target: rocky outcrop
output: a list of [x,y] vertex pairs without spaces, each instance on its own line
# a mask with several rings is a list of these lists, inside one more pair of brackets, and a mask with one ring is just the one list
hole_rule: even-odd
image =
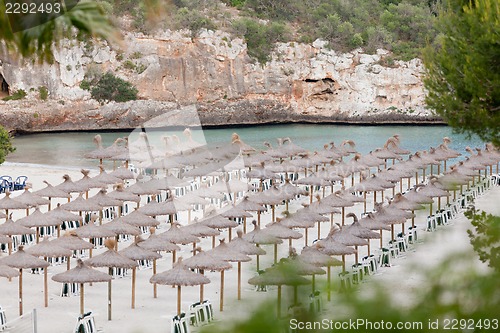
[[[28,98],[20,101],[0,102],[0,122],[8,128],[23,131],[35,131],[134,128],[153,118],[161,116],[174,119],[181,125],[191,122],[178,114],[185,107],[194,108],[202,125],[251,124],[273,122],[431,122],[440,121],[424,108],[424,92],[421,78],[424,67],[418,58],[408,62],[399,61],[389,68],[382,65],[389,52],[380,49],[375,55],[363,54],[361,50],[341,54],[327,48],[324,42],[317,40],[312,45],[291,43],[277,45],[272,61],[264,65],[255,62],[247,54],[246,44],[240,39],[232,39],[223,32],[204,31],[194,40],[185,32],[165,31],[152,36],[129,34],[125,36],[122,50],[111,49],[108,45],[68,42],[56,52],[54,64],[37,65],[27,62],[17,62],[4,56],[0,72],[13,90],[22,89],[29,92]],[[126,103],[112,103],[102,106],[90,98],[90,93],[79,87],[86,73],[109,70],[134,83],[139,91],[140,100]],[[50,93],[48,101],[38,100],[37,89],[42,86],[47,87]],[[160,126],[162,121],[148,123]]]

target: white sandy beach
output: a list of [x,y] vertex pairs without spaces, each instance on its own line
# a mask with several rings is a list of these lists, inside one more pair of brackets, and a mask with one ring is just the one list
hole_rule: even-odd
[[[107,321],[107,283],[98,283],[85,287],[85,310],[93,311],[98,329],[106,332],[145,333],[168,332],[170,328],[170,319],[176,312],[176,289],[168,286],[158,286],[158,298],[153,298],[153,287],[148,281],[152,274],[152,269],[144,269],[137,272],[136,309],[131,309],[131,276],[113,280],[113,321]],[[470,225],[467,219],[461,213],[450,225],[438,228],[436,232],[431,234],[424,231],[428,209],[417,213],[416,223],[419,228],[420,243],[415,246],[416,251],[407,252],[404,257],[395,259],[393,267],[381,268],[380,273],[369,278],[391,285],[391,292],[398,296],[398,291],[418,290],[421,282],[417,276],[407,271],[409,267],[436,265],[447,255],[471,248],[466,232]],[[79,311],[79,297],[60,297],[61,284],[50,280],[51,275],[65,271],[66,265],[49,267],[49,308],[43,307],[43,275],[33,274],[26,270],[23,276],[23,295],[25,313],[36,307],[38,315],[38,333],[68,333],[73,330]],[[243,316],[251,305],[267,297],[276,297],[274,288],[267,292],[256,292],[254,287],[246,283],[255,273],[255,260],[249,263],[243,263],[243,288],[241,301],[236,301],[236,264],[233,264],[233,269],[225,273],[225,305],[223,314],[219,312],[219,296],[220,276],[219,272],[205,272],[211,283],[205,287],[205,298],[212,301],[216,318],[222,320]],[[27,175],[34,191],[43,188],[43,180],[49,181],[53,186],[62,182],[62,174],[69,174],[75,181],[82,177],[78,169],[69,169],[9,164],[0,166],[0,173],[14,176]],[[8,321],[18,316],[18,281],[16,277],[10,282],[4,278],[0,278],[0,304],[6,311]],[[497,204],[500,200],[500,187],[494,187],[476,201],[476,207],[491,213],[500,214],[500,209]],[[187,312],[190,304],[199,299],[199,287],[182,287],[182,309]],[[171,254],[166,254],[158,263],[158,273],[171,268]],[[272,246],[264,246],[269,255],[262,261],[261,267],[268,267],[272,262]],[[279,246],[280,257],[286,257],[288,249],[288,240]],[[177,256],[189,257],[192,245],[185,245]],[[345,211],[360,214],[362,210],[362,203]],[[203,239],[200,246],[207,250],[211,248],[211,239]],[[328,234],[330,223],[322,224],[322,238]],[[293,242],[299,253],[304,243],[304,238]],[[309,245],[316,237],[316,228],[309,232]],[[14,220],[25,215],[25,211],[14,211]],[[272,219],[268,213],[262,216],[264,225]],[[160,233],[168,228],[162,219]],[[119,244],[120,250],[129,245],[131,241]],[[332,277],[336,277],[341,268],[334,268]],[[377,248],[379,241],[372,240],[372,249]],[[300,203],[294,203],[289,210],[295,211]],[[360,248],[360,257],[366,254],[366,248]],[[223,232],[219,238],[227,238],[227,233]],[[369,287],[371,282],[365,282],[363,288]],[[94,251],[95,255],[105,250],[101,249]],[[348,268],[353,260],[348,256]],[[389,233],[385,232],[387,238],[384,244],[389,240]],[[396,231],[400,232],[400,226],[396,226]],[[373,207],[370,201],[367,208]],[[97,174],[97,170],[93,170],[93,175]],[[20,190],[11,196],[17,196]],[[402,282],[401,275],[406,276]],[[335,222],[339,222],[338,214]]]

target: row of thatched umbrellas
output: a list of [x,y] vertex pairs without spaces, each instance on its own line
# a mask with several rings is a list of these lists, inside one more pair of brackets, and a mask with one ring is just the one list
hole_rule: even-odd
[[[201,236],[212,236],[214,240],[217,234],[212,231],[210,232],[205,228],[229,228],[229,230],[238,225],[228,218],[246,218],[251,216],[246,211],[257,211],[259,221],[255,223],[255,230],[244,237],[255,244],[277,244],[282,242],[281,239],[291,239],[303,236],[289,228],[305,228],[306,242],[307,246],[307,232],[308,228],[313,227],[318,221],[318,239],[320,235],[319,226],[319,221],[331,221],[333,224],[333,219],[325,218],[322,214],[331,214],[336,213],[339,206],[342,210],[342,226],[344,223],[344,208],[354,205],[353,199],[363,202],[363,199],[359,200],[359,197],[353,196],[345,193],[333,193],[329,196],[314,202],[313,201],[313,186],[320,186],[324,187],[332,185],[331,181],[337,181],[341,180],[343,182],[346,177],[352,174],[352,186],[354,183],[354,172],[360,172],[360,178],[364,175],[359,171],[367,170],[367,168],[361,168],[359,163],[361,157],[356,155],[351,162],[348,167],[342,165],[343,162],[338,163],[333,169],[325,169],[318,172],[317,167],[322,164],[324,165],[329,160],[345,156],[347,152],[353,152],[352,148],[352,144],[348,144],[348,149],[341,150],[333,149],[325,149],[324,153],[320,155],[317,153],[310,159],[314,162],[307,162],[305,158],[292,160],[287,164],[284,162],[271,168],[267,168],[263,162],[269,161],[268,157],[275,158],[282,160],[289,157],[294,154],[306,154],[303,150],[289,143],[283,151],[278,151],[274,149],[268,151],[265,157],[261,154],[253,155],[254,161],[251,156],[244,160],[245,164],[251,166],[258,165],[247,173],[247,177],[253,175],[258,179],[269,179],[261,175],[270,174],[283,173],[287,174],[301,171],[296,168],[300,168],[306,172],[311,166],[317,169],[317,173],[298,180],[295,184],[302,185],[308,185],[310,189],[309,193],[310,197],[309,201],[310,205],[306,208],[281,220],[275,218],[274,210],[275,206],[280,204],[284,201],[287,203],[298,195],[308,194],[304,191],[288,182],[280,187],[274,187],[257,195],[248,198],[246,197],[238,204],[221,214],[206,218],[201,222],[195,223],[188,228],[191,229],[191,237],[196,237],[194,234]],[[139,234],[139,230],[132,227],[129,231],[126,230],[130,223],[136,223],[136,226],[150,226],[154,227],[156,223],[147,222],[143,223],[139,214],[144,214],[143,216],[149,216],[168,215],[172,216],[180,210],[185,210],[190,208],[190,204],[205,204],[201,196],[210,197],[217,197],[217,193],[220,197],[220,192],[233,193],[241,192],[248,189],[248,185],[239,181],[233,180],[225,183],[220,182],[212,186],[198,189],[200,196],[193,196],[188,200],[189,204],[185,202],[178,200],[174,202],[176,199],[158,203],[153,202],[134,212],[104,225],[109,230],[119,233]],[[86,201],[82,196],[61,206],[50,212],[60,212],[58,213],[50,213],[59,217],[64,216],[64,221],[70,220],[72,221],[81,220],[80,216],[74,214],[70,217],[64,214],[72,214],[63,209],[78,211],[97,211],[101,212],[103,207],[110,206],[117,206],[122,207],[124,201],[115,201],[122,200],[137,202],[140,200],[139,195],[153,195],[157,194],[162,190],[170,190],[176,186],[181,187],[186,185],[186,181],[171,177],[167,177],[167,179],[154,180],[146,183],[137,183],[126,190],[119,188],[115,191],[115,198],[110,197],[108,202],[108,197],[104,195],[104,192],[100,192],[95,196]],[[225,245],[224,243],[207,252],[201,252],[195,247],[195,243],[199,242],[199,239],[190,238],[186,236],[188,239],[181,240],[180,244],[186,244],[193,243],[194,253],[199,252],[196,256],[185,261],[174,268],[178,271],[188,265],[192,265],[191,268],[199,269],[201,272],[207,269],[221,271],[221,289],[220,298],[221,296],[220,306],[222,311],[223,306],[224,270],[229,268],[228,264],[221,264],[225,260],[238,262],[238,300],[240,297],[240,291],[241,283],[240,279],[241,265],[241,261],[247,261],[250,259],[244,255],[244,251],[241,256],[229,257],[222,257],[220,260],[218,268],[212,268],[216,266],[208,267],[203,265],[203,261],[206,262],[209,256],[218,257],[216,252],[226,252],[219,249],[234,243],[232,241]],[[56,187],[52,187],[49,183],[45,189],[35,192],[42,196],[48,197],[50,206],[50,199],[55,197],[64,198],[69,198],[69,193],[86,191],[86,197],[88,197],[88,190],[91,188],[98,188],[103,186],[103,184],[113,184],[117,180],[111,178],[113,174],[119,174],[126,179],[131,177],[124,169],[119,169],[109,174],[106,173],[102,170],[101,174],[95,178],[99,177],[101,181],[93,185],[93,178],[88,177],[84,172],[84,177],[79,181],[73,183],[69,177],[64,177],[64,182]],[[367,241],[353,239],[351,233],[340,233],[337,229],[333,228],[329,235],[325,240],[318,243],[317,248],[321,249],[321,253],[333,255],[342,255],[343,257],[348,254],[357,253],[356,249],[347,246],[358,246],[367,245]],[[179,233],[180,228],[174,223],[170,230],[158,236],[153,234],[147,241],[143,242],[143,247],[147,249],[149,247],[152,253],[155,251],[170,251],[174,253],[173,260],[175,263],[175,251],[179,251],[172,242],[174,234]],[[385,229],[389,225],[393,226],[396,223],[402,223],[407,217],[401,219],[399,210],[390,214],[386,213],[388,208],[378,207],[377,213],[369,214],[364,220],[377,230]],[[414,196],[420,195],[421,197],[425,197],[425,202],[422,202],[423,198],[421,198],[421,202],[415,201],[411,201],[407,198],[401,200],[401,196],[396,197],[391,205],[390,210],[398,208],[410,210],[420,209],[419,203],[430,203],[428,197],[424,195],[425,191],[434,196],[445,196],[440,194],[436,195],[425,189],[430,187],[426,186],[418,191],[411,191],[407,194],[413,193]],[[375,178],[381,176],[373,176],[361,182],[356,187],[352,187],[349,191],[363,191],[366,195],[366,192],[373,191],[375,196],[376,191],[386,188],[391,188],[391,186],[386,187],[376,183]],[[355,219],[355,223],[347,229],[354,234],[356,233],[363,238],[380,238],[380,235],[374,236],[373,233],[368,233],[370,228],[361,227],[360,222]],[[0,209],[6,209],[6,217],[9,209],[28,209],[30,205],[35,205],[34,201],[32,203],[20,205],[13,204],[14,200],[7,195],[4,199],[0,200]],[[260,213],[266,209],[263,205],[270,205],[273,213],[271,225],[264,229],[260,229]],[[476,164],[469,162],[468,164],[472,169],[479,168],[474,170],[480,170],[479,166],[490,165],[494,164],[494,156],[496,151],[489,149],[488,158],[484,159],[484,154],[482,163]],[[465,178],[457,175],[464,175],[458,171],[459,167],[464,172],[470,169],[465,166],[459,166],[447,175],[453,174],[455,176],[448,176],[448,182],[438,182],[443,186],[449,186],[444,184],[449,184],[458,179]],[[388,158],[398,159],[398,156],[394,156],[395,152],[387,153],[382,150],[377,150],[373,155],[379,160],[383,159],[385,164]],[[180,281],[170,280],[172,281],[160,279],[161,275],[154,275],[150,281],[155,284],[154,293],[156,298],[156,283],[179,285]],[[411,163],[415,167],[435,164],[428,158],[425,162],[421,161],[422,156],[417,155],[418,161],[411,159],[405,163]],[[398,179],[401,185],[401,180],[406,174],[409,178],[408,173],[398,173],[398,177],[394,178],[386,177],[386,183],[394,184]],[[199,174],[200,168],[194,168],[198,173],[186,171],[185,174],[192,176],[201,175],[209,170],[204,170]],[[82,232],[86,229],[94,229],[98,228],[93,223],[76,230]],[[235,141],[235,144],[246,149],[247,152],[251,150],[241,142]],[[60,225],[61,221],[54,218],[51,225]],[[81,233],[82,237],[93,235],[91,230],[86,230],[90,233]],[[383,163],[374,161],[369,164],[378,167]],[[27,218],[34,214],[41,215],[49,215],[49,213],[45,214],[41,214],[38,209],[35,212],[25,218]],[[392,167],[394,172],[399,170],[396,168],[404,163],[398,163]],[[107,252],[109,257],[113,256],[116,257],[110,248]],[[203,301],[203,289],[200,287],[200,301]],[[40,256],[51,256],[46,252],[40,251]],[[43,205],[48,202],[39,200],[36,205]],[[447,151],[452,151],[444,145],[440,150]],[[134,266],[129,266],[133,269],[133,281],[135,281],[135,271]],[[84,269],[85,265],[79,264],[76,269]],[[121,264],[117,262],[115,264],[126,265],[127,260],[122,260]],[[111,302],[109,303],[109,318],[111,318]],[[27,191],[23,194],[26,197],[33,194]],[[242,238],[238,237],[234,240],[236,242],[242,242]],[[95,266],[103,265],[103,262],[96,261]],[[82,302],[81,311],[83,311],[83,284],[82,287]],[[132,292],[132,308],[134,305],[134,292]],[[393,216],[390,218],[380,219],[380,216]],[[258,265],[258,255],[263,253],[246,253],[249,254],[257,254],[257,267]],[[22,289],[22,280],[20,277],[20,294]],[[111,300],[111,285],[108,290],[110,299]],[[12,224],[9,220],[1,226]],[[433,181],[432,185],[434,188],[439,189]],[[209,251],[213,251],[216,253],[210,256]],[[277,261],[276,250],[275,246],[275,262]],[[153,274],[157,273],[155,264]],[[179,161],[177,163],[179,166],[184,164]],[[246,223],[244,223],[244,230],[246,233]],[[22,311],[22,303],[20,303],[20,311]],[[394,143],[393,148],[399,148]],[[133,261],[128,261],[129,265],[133,262],[137,263]],[[498,153],[495,160],[498,162]],[[415,178],[418,182],[418,173]],[[99,236],[94,237],[109,237],[111,236]],[[120,267],[118,266],[104,266],[107,267]],[[109,178],[107,183],[103,180]],[[136,214],[132,219],[131,214]],[[218,156],[226,156],[223,153]],[[118,178],[121,182],[124,178]],[[33,195],[31,199],[37,199]],[[128,221],[119,221],[119,219],[126,220]],[[206,280],[200,279],[201,283]],[[150,220],[157,221],[151,217]],[[365,161],[370,159],[365,157]],[[434,165],[440,166],[440,163]],[[66,273],[71,272],[69,269]],[[76,283],[84,283],[82,282],[73,282]],[[393,140],[387,142],[395,142]],[[330,148],[334,148],[333,144]],[[437,154],[434,150],[433,154]],[[359,187],[362,183],[363,187]],[[38,218],[32,220],[40,220]],[[130,231],[134,228],[134,232]],[[46,243],[42,242],[38,245]],[[202,257],[206,257],[204,261]],[[219,190],[216,190],[218,185]],[[64,239],[64,236],[59,239]],[[189,260],[193,261],[190,264]],[[87,281],[90,282],[97,282],[95,281]],[[406,215],[411,217],[413,215]],[[231,238],[229,233],[229,240]],[[343,242],[350,244],[343,244]],[[291,162],[295,162],[293,165]],[[77,186],[78,182],[80,186]],[[383,213],[380,213],[381,209]],[[353,216],[348,214],[347,216]],[[163,241],[157,241],[161,239]],[[89,260],[97,258],[95,257]],[[71,281],[69,279],[65,281]],[[190,281],[188,278],[186,281]],[[22,249],[20,252],[23,253]],[[219,253],[218,256],[222,255]],[[452,156],[452,154],[447,155]],[[345,267],[345,259],[344,264]]]

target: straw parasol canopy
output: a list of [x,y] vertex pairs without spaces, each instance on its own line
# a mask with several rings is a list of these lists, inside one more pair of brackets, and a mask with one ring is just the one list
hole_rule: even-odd
[[228,247],[233,249],[239,252],[243,253],[247,255],[265,255],[266,251],[247,241],[242,238],[243,234],[241,230],[237,230],[237,237],[233,238],[227,245]]
[[83,238],[93,239],[96,238],[104,238],[113,237],[117,236],[115,232],[109,229],[107,229],[102,226],[97,225],[92,221],[85,225],[78,228],[74,231],[78,237]]
[[[44,260],[47,260],[47,257],[69,257],[72,255],[72,251],[66,248],[60,247],[56,243],[49,241],[47,237],[43,241],[27,249],[26,252],[34,256],[40,257],[44,257]],[[48,307],[48,278],[47,269],[44,269],[44,303],[45,307]]]
[[[93,267],[108,267],[109,271],[108,274],[112,277],[112,268],[134,269],[138,266],[137,262],[121,254],[114,250],[115,245],[113,240],[107,240],[105,244],[108,250],[103,253],[96,256],[85,261],[86,264]],[[108,320],[111,320],[112,314],[112,299],[111,294],[112,292],[111,279],[108,283]],[[134,279],[132,283],[132,288],[136,287]]]
[[76,267],[70,270],[57,274],[52,277],[52,280],[62,283],[80,283],[80,313],[83,317],[84,312],[84,283],[109,282],[113,278],[108,274],[99,271],[89,267],[80,259],[78,259]]
[[199,237],[210,237],[219,236],[221,232],[214,228],[212,228],[200,222],[195,218],[194,223],[182,227],[183,230],[187,231],[194,236]]
[[130,225],[137,227],[155,227],[159,225],[160,223],[158,220],[142,213],[137,210],[134,210],[134,211],[128,214],[115,219],[115,221],[119,222],[123,222]]
[[162,202],[151,202],[144,206],[139,208],[139,212],[143,214],[151,216],[166,215],[171,215],[176,213],[179,211],[191,209],[191,205],[181,203],[177,201],[174,201],[171,197],[167,200]]
[[108,174],[102,166],[99,166],[100,170],[100,173],[96,176],[92,178],[95,181],[99,183],[106,184],[121,184],[123,181],[123,179],[112,174]]
[[22,194],[15,198],[15,200],[23,203],[30,206],[48,205],[50,202],[49,200],[29,191],[29,187],[25,187],[24,191]]
[[[196,250],[198,253],[184,261],[185,266],[191,269],[199,269],[202,274],[206,270],[217,271],[221,272],[227,270],[232,268],[232,265],[225,261],[207,252],[202,251],[199,247]],[[203,286],[200,286],[200,302],[204,301],[203,300]],[[223,274],[221,273],[221,288],[223,288]]]
[[[88,249],[93,249],[94,245],[79,238],[74,231],[70,232],[65,234],[65,235],[54,240],[52,242],[62,247],[75,251],[80,251]],[[69,271],[70,267],[70,257],[68,257],[67,268]]]
[[26,209],[30,207],[28,204],[18,201],[14,199],[10,198],[10,193],[11,192],[7,191],[4,198],[0,199],[0,209],[4,209],[6,212],[6,216],[10,215],[9,214],[8,210],[22,209]]
[[12,243],[12,239],[11,238],[4,235],[0,234],[0,244],[5,244]]
[[124,180],[130,179],[134,179],[136,176],[133,172],[126,168],[122,167],[123,168],[118,168],[109,174],[111,176]]
[[210,283],[209,279],[203,275],[191,271],[184,265],[182,261],[182,257],[180,257],[179,260],[173,268],[167,271],[157,274],[153,275],[150,279],[150,283],[156,284],[169,285],[177,286],[177,314],[180,315],[181,313],[181,286],[190,286],[201,285]]
[[19,269],[19,315],[21,316],[23,313],[23,305],[22,278],[23,274],[22,270],[24,269],[45,268],[49,266],[49,263],[46,261],[35,257],[29,254],[24,251],[24,246],[19,246],[18,251],[4,258],[0,259],[0,265],[5,265],[9,266],[13,268]]
[[60,206],[62,210],[63,209],[69,211],[80,211],[78,212],[87,211],[99,211],[103,208],[102,205],[101,205],[94,201],[89,200],[85,200],[82,193],[80,193],[80,195],[74,200]]
[[[224,239],[221,239],[219,245],[213,249],[207,252],[212,255],[222,260],[232,262],[237,262],[238,270],[238,300],[242,299],[241,298],[241,263],[251,261],[251,258],[245,254],[237,251],[233,248],[229,246],[225,243]],[[221,277],[220,300],[220,311],[223,311],[224,297],[224,270],[221,270]]]
[[55,188],[67,193],[80,192],[84,192],[88,190],[90,188],[83,184],[76,184],[76,183],[72,181],[71,177],[69,175],[65,174],[62,178],[63,178],[63,182],[55,186]]
[[75,182],[75,184],[79,186],[83,189],[87,189],[86,192],[88,189],[95,188],[102,188],[107,186],[107,184],[99,181],[89,176],[90,172],[90,170],[83,169],[79,171],[83,174],[82,178]]
[[56,188],[46,181],[42,181],[47,185],[46,187],[40,190],[34,192],[32,193],[41,197],[47,197],[49,200],[49,211],[51,207],[51,206],[50,202],[51,198],[65,198],[70,199],[71,195],[68,193],[63,191]]
[[100,189],[97,194],[96,194],[87,200],[98,204],[99,206],[103,207],[120,206],[123,204],[123,200],[110,197],[111,196],[107,195],[107,190],[104,188]]
[[[164,241],[173,242],[171,243],[180,244],[199,243],[200,239],[182,228],[181,229],[179,223],[172,223],[170,229],[158,236]],[[176,251],[173,250],[172,263],[175,263],[176,257]]]
[[11,278],[12,278],[16,277],[20,275],[19,271],[6,265],[1,264],[0,267],[0,277]]
[[63,221],[82,221],[82,217],[78,215],[71,213],[68,211],[62,208],[62,206],[58,204],[58,206],[54,209],[46,213],[45,214],[51,217],[58,219],[62,222]]
[[[35,230],[22,226],[21,224],[15,223],[9,218],[7,218],[5,222],[2,224],[0,224],[0,235],[3,235],[11,237],[15,235],[20,235],[35,234]],[[8,244],[8,248],[9,256],[12,252],[12,247],[10,241]]]
[[268,269],[263,273],[248,280],[248,283],[252,285],[275,285],[278,287],[277,292],[278,292],[277,299],[278,299],[277,306],[277,317],[280,318],[281,316],[281,289],[283,285],[289,285],[293,286],[304,285],[311,283],[310,281],[298,275],[290,266],[284,267],[285,266],[275,265],[277,266]]
[[123,184],[116,184],[118,185],[114,186],[114,191],[111,192],[107,194],[108,197],[119,200],[123,201],[127,201],[139,203],[140,201],[140,196],[129,192],[125,190]]

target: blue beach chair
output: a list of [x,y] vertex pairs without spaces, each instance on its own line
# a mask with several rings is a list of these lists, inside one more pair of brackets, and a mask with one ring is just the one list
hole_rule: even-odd
[[18,176],[13,184],[13,190],[21,190],[25,188],[27,179],[27,176]]

